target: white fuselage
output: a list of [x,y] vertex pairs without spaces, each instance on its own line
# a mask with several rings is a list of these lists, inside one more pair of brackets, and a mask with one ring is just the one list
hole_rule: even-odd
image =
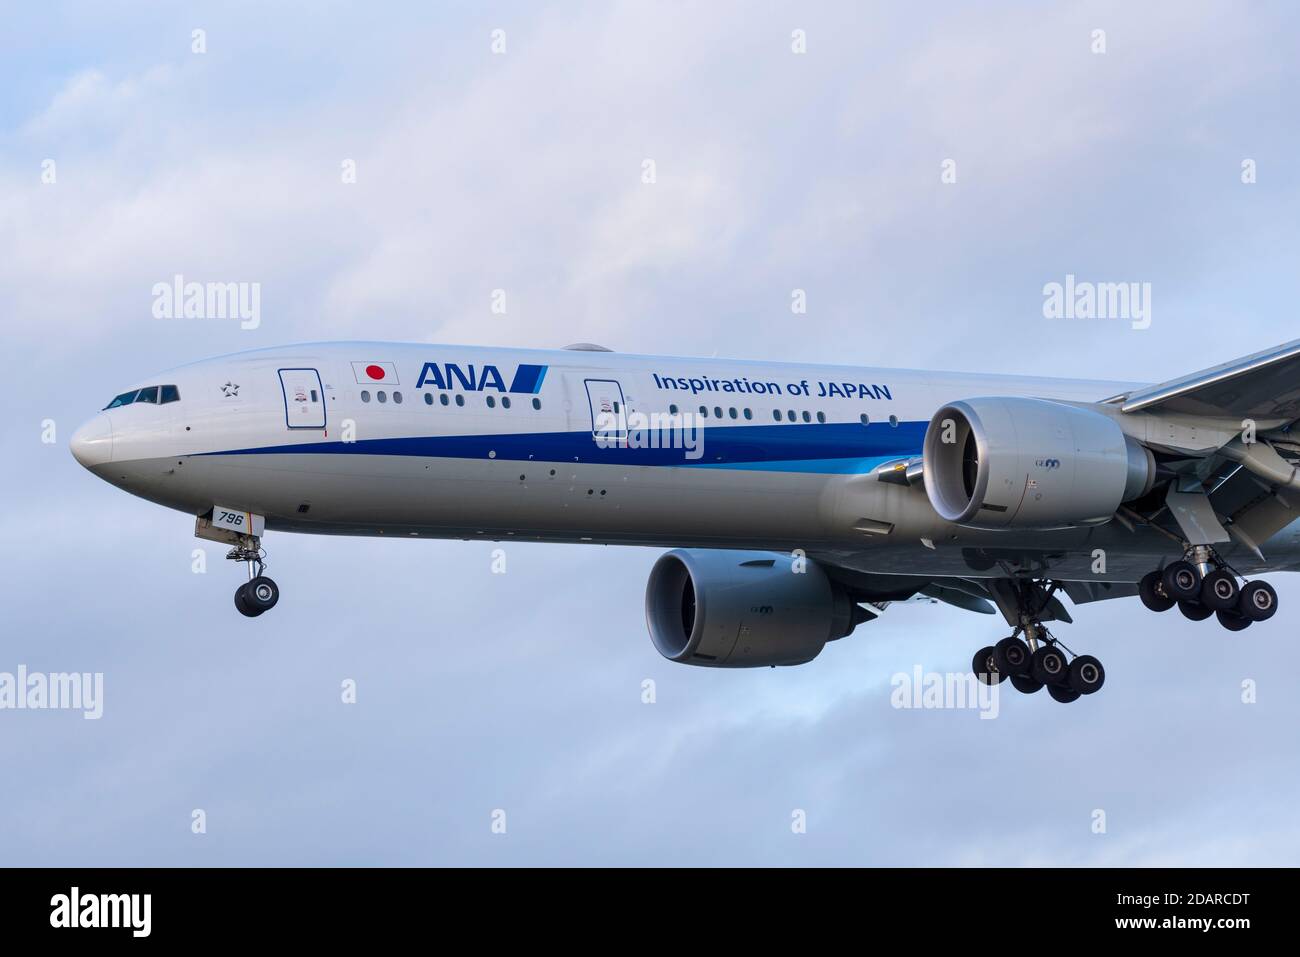
[[[595,351],[549,351],[347,341],[268,349],[207,360],[152,377],[133,388],[174,385],[178,398],[170,402],[134,402],[100,412],[72,440],[77,459],[105,479],[150,500],[199,516],[218,505],[264,515],[267,529],[336,534],[446,537],[775,549],[834,555],[838,563],[872,572],[923,575],[987,573],[984,559],[970,561],[973,549],[1018,568],[1052,564],[1059,576],[1096,577],[1087,559],[1096,543],[1107,543],[1118,555],[1105,577],[1132,582],[1172,548],[1161,536],[1103,527],[1032,533],[981,532],[944,523],[917,489],[877,481],[872,469],[919,455],[929,418],[946,402],[982,395],[1024,396],[1093,403],[1132,386],[1121,383],[792,364],[634,356]],[[1269,555],[1294,561],[1295,544],[1290,537]]]

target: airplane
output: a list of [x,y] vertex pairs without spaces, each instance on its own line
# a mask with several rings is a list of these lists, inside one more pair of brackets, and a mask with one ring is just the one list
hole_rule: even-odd
[[70,438],[71,453],[95,475],[144,499],[195,516],[195,536],[231,546],[227,557],[248,566],[234,606],[251,619],[275,607],[281,591],[267,574],[262,537],[269,531],[338,535],[666,546],[649,575],[644,609],[653,646],[672,662],[723,668],[804,664],[897,601],[927,600],[1004,618],[1012,633],[974,654],[976,677],[1067,703],[1100,690],[1106,674],[1098,658],[1069,650],[1047,626],[1073,621],[1067,606],[1138,595],[1146,607],[1241,630],[1276,614],[1277,592],[1258,574],[1300,566],[1300,444],[1289,430],[1300,417],[1300,339],[1158,385],[1154,384],[620,354],[585,342],[552,351],[375,342],[314,343],[244,352],[185,365],[126,387]]

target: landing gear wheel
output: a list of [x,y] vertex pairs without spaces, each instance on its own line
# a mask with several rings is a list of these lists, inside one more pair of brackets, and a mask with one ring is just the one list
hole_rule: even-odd
[[1200,591],[1200,603],[1205,607],[1217,612],[1235,611],[1240,597],[1240,589],[1234,575],[1226,569],[1219,568],[1204,577]]
[[1161,612],[1169,610],[1176,604],[1175,600],[1165,594],[1163,585],[1161,572],[1157,570],[1149,573],[1139,581],[1139,595],[1144,606],[1148,609],[1155,612]]
[[1193,621],[1202,621],[1214,614],[1213,610],[1205,607],[1197,602],[1187,601],[1178,601],[1179,609],[1186,618]]
[[1039,648],[1032,654],[1030,664],[1030,676],[1041,684],[1049,686],[1064,685],[1068,680],[1068,664],[1064,655],[1056,648],[1048,644]]
[[1007,676],[998,670],[994,657],[994,650],[993,646],[987,646],[976,653],[972,662],[972,670],[978,680],[985,684],[993,685],[998,684],[1005,680]]
[[1220,624],[1226,629],[1233,632],[1241,631],[1248,627],[1252,624],[1252,620],[1236,613],[1235,611],[1228,611],[1220,610],[1215,613]]
[[1200,597],[1201,575],[1197,568],[1188,562],[1180,560],[1172,563],[1163,570],[1162,581],[1166,595],[1178,601],[1194,601]]
[[277,604],[279,597],[279,588],[273,580],[263,575],[258,575],[244,585],[244,601],[250,607],[256,610],[260,614],[271,609]]
[[1008,676],[1027,675],[1029,667],[1030,655],[1029,647],[1024,641],[1013,635],[997,642],[993,649],[994,661],[998,671]]
[[1032,694],[1040,690],[1043,686],[1043,684],[1028,676],[1019,674],[1011,674],[1010,681],[1017,691],[1027,694]]
[[254,607],[248,603],[246,595],[247,583],[237,588],[234,597],[234,602],[237,609],[242,615],[252,618],[260,615],[263,611]]
[[1275,590],[1265,581],[1252,581],[1242,587],[1237,610],[1242,616],[1252,621],[1264,621],[1272,617],[1277,610],[1278,600]]
[[1070,663],[1068,688],[1082,694],[1093,694],[1103,686],[1105,678],[1104,669],[1098,659],[1090,655],[1082,655],[1077,657]]
[[1063,703],[1069,703],[1075,701],[1081,696],[1080,692],[1076,691],[1069,687],[1052,684],[1048,684],[1047,688],[1049,695],[1056,701]]

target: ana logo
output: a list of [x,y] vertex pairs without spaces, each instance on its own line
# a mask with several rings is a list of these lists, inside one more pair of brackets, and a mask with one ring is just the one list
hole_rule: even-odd
[[421,389],[427,385],[439,389],[460,389],[468,391],[482,391],[490,389],[500,392],[535,394],[539,392],[548,366],[521,364],[516,368],[508,390],[501,372],[497,366],[488,364],[480,367],[470,364],[462,366],[455,363],[440,363],[426,362],[421,371],[416,387]]
[[1061,464],[1060,459],[1050,458],[1044,458],[1035,461],[1036,467],[1047,470],[1054,470],[1060,468]]

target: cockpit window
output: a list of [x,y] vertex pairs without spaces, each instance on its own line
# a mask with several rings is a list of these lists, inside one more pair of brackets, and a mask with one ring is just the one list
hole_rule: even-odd
[[118,395],[104,409],[111,409],[139,402],[154,404],[162,404],[179,401],[180,397],[177,385],[163,385],[161,386],[152,386]]

